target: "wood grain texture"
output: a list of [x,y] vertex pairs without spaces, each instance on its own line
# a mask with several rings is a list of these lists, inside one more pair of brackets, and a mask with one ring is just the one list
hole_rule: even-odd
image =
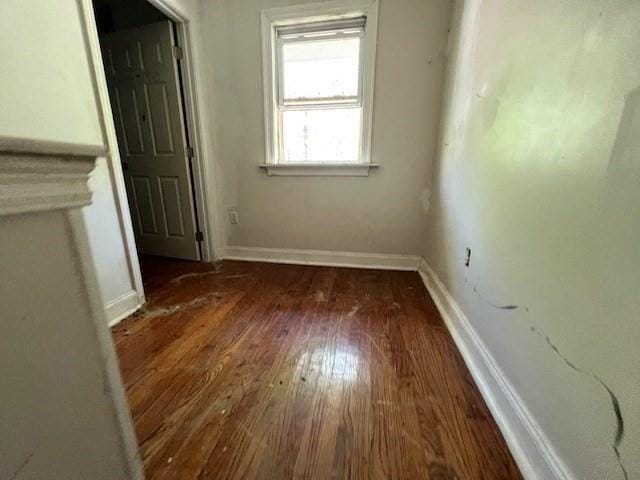
[[214,265],[145,258],[143,268],[148,305],[113,329],[121,367],[148,479],[431,479],[521,479],[518,469],[417,273],[224,261]]

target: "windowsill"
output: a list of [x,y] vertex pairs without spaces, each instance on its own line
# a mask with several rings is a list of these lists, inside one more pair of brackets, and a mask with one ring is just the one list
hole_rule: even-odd
[[368,176],[370,168],[378,168],[381,164],[372,163],[350,164],[328,163],[283,163],[279,164],[259,164],[258,167],[266,170],[268,176]]

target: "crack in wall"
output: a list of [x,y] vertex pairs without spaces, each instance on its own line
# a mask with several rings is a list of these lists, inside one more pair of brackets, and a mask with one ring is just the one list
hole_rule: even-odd
[[10,478],[9,480],[14,480],[18,478],[30,462],[35,454],[35,452],[31,452],[14,472]]
[[519,306],[514,304],[510,304],[502,305],[495,304],[488,300],[482,295],[479,293],[476,286],[473,286],[473,290],[476,295],[482,300],[489,305],[494,308],[502,310],[515,310],[519,308]]
[[567,366],[578,373],[589,377],[596,381],[606,392],[609,396],[616,419],[616,430],[612,446],[614,452],[619,466],[623,474],[625,480],[628,480],[628,473],[623,463],[619,449],[621,443],[624,438],[625,432],[625,426],[619,400],[613,391],[604,381],[601,377],[592,372],[587,371],[577,366],[559,351],[558,347],[553,343],[548,335],[539,330],[535,326],[530,326],[530,330],[537,335],[545,340],[545,341],[556,355],[560,357]]
[[[533,326],[529,326],[530,330],[544,340],[556,355],[560,357],[567,366],[576,372],[591,378],[597,382],[606,392],[610,399],[612,407],[616,420],[616,429],[614,438],[611,446],[616,457],[617,463],[622,473],[625,480],[628,480],[628,474],[620,453],[620,446],[624,438],[625,432],[625,424],[620,403],[616,395],[613,391],[604,381],[601,377],[594,373],[583,369],[577,366],[561,353],[557,346],[553,343],[548,335],[539,330]],[[490,301],[478,292],[477,288],[474,284],[473,292],[482,300],[490,306],[497,309],[506,310],[515,310],[520,307],[514,304],[498,305]],[[529,308],[525,306],[524,311],[529,312]]]

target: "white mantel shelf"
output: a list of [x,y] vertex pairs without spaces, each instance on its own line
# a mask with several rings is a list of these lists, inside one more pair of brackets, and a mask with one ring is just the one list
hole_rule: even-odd
[[87,184],[89,176],[94,167],[96,157],[107,154],[105,147],[100,145],[92,145],[74,144],[7,137],[0,137],[0,215],[19,214],[29,212],[83,207],[91,202],[91,193]]
[[269,164],[258,164],[258,168],[265,169],[269,176],[368,176],[371,168],[380,168],[380,164],[374,163],[357,164],[349,163],[345,164],[343,163],[291,163]]

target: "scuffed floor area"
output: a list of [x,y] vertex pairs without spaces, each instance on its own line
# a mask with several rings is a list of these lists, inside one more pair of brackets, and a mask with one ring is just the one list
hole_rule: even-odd
[[521,479],[518,469],[417,273],[285,265],[226,261],[213,265],[149,258],[142,261],[148,305],[113,329],[128,398],[148,479],[420,479]]

